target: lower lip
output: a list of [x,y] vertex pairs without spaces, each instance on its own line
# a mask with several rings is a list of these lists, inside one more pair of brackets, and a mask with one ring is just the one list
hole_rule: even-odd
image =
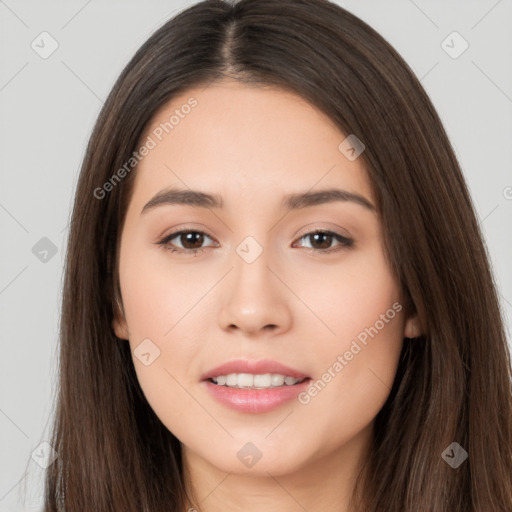
[[285,385],[273,388],[262,389],[236,388],[216,385],[208,380],[203,382],[207,389],[218,402],[238,411],[248,413],[263,413],[273,410],[295,398],[308,387],[311,379],[308,378],[300,383],[291,386]]

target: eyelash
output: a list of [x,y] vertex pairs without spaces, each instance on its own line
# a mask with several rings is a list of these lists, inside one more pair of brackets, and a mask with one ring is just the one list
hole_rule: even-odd
[[[336,252],[345,248],[349,248],[354,246],[354,240],[343,236],[333,231],[319,229],[302,235],[298,240],[317,234],[322,234],[331,236],[340,243],[340,245],[326,249],[305,248],[316,253],[327,253]],[[203,235],[213,240],[214,239],[201,230],[182,230],[171,233],[158,242],[156,244],[173,253],[184,253],[196,255],[206,249],[206,247],[201,248],[189,249],[176,248],[169,244],[171,240],[183,234],[194,233]]]

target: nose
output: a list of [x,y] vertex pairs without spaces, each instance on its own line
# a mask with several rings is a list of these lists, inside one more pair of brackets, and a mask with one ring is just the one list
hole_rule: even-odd
[[245,260],[235,252],[233,259],[233,269],[223,281],[223,287],[219,294],[220,300],[220,307],[218,315],[220,327],[224,330],[243,333],[247,336],[276,335],[285,332],[290,328],[292,317],[289,301],[292,294],[285,284],[287,278],[276,261],[270,262],[267,251],[263,250],[262,254],[254,261],[250,263]]

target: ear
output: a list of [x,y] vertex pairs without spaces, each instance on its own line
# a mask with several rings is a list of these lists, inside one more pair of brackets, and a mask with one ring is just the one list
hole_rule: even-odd
[[404,331],[404,336],[407,338],[415,338],[421,336],[421,328],[418,320],[417,313],[408,317],[405,324]]
[[123,309],[117,300],[115,300],[114,314],[114,318],[112,322],[112,327],[117,337],[124,340],[129,340],[129,335],[128,328]]

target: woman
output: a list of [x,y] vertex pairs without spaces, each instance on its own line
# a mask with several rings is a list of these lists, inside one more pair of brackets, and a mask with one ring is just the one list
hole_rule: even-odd
[[243,0],[233,4],[214,0],[194,4],[156,31],[126,66],[105,103],[90,140],[78,184],[70,232],[62,308],[59,394],[52,443],[59,456],[47,471],[45,510],[144,510],[292,510],[484,512],[512,510],[511,364],[497,297],[482,237],[459,165],[433,105],[406,63],[373,29],[343,9],[324,0]]

